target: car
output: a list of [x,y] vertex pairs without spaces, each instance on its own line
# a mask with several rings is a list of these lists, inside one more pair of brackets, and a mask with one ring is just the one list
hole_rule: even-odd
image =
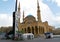
[[0,39],[6,39],[6,35],[5,37],[6,33],[1,33],[0,35]]
[[24,33],[23,36],[24,39],[33,39],[34,38],[34,34],[30,33]]
[[53,38],[53,33],[49,32],[45,33],[43,34],[45,34],[45,38],[49,39],[47,38]]

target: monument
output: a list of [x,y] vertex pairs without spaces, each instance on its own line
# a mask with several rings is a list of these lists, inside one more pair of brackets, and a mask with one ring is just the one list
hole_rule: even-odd
[[[19,35],[17,35],[18,27],[18,21],[20,17],[19,12],[17,10],[17,2],[19,1],[16,0],[15,11],[13,13],[13,39],[17,38],[15,37]],[[20,4],[19,5],[20,7]]]

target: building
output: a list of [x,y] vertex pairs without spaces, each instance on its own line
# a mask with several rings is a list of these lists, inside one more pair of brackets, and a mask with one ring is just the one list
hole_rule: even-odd
[[[34,16],[30,15],[28,15],[28,16],[24,18],[24,10],[23,13],[23,22],[21,23],[19,18],[18,23],[18,31],[24,31],[24,33],[34,33],[32,34],[37,35],[44,34],[46,32],[50,32],[54,29],[51,28],[53,27],[49,25],[47,21],[43,22],[42,23],[40,10],[39,2],[37,0],[37,21],[36,18]],[[19,5],[17,9],[18,10],[17,13],[21,15],[20,12],[20,2]],[[20,16],[20,18],[21,18],[21,17]]]

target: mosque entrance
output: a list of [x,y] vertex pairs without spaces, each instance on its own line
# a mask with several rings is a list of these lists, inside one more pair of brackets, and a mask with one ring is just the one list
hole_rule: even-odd
[[27,29],[28,33],[31,33],[31,30],[29,26]]
[[36,34],[38,34],[38,30],[37,26],[35,26],[35,30]]
[[32,32],[34,35],[34,27],[32,27]]

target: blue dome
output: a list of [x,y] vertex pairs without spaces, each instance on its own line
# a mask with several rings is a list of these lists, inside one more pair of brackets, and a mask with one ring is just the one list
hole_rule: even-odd
[[[28,15],[28,16],[32,16],[33,15]],[[34,17],[35,16],[33,16],[33,17]]]
[[29,15],[25,18],[35,18],[33,15]]
[[25,21],[31,20],[36,21],[35,17],[32,15],[27,15],[29,16],[25,17],[26,20]]

